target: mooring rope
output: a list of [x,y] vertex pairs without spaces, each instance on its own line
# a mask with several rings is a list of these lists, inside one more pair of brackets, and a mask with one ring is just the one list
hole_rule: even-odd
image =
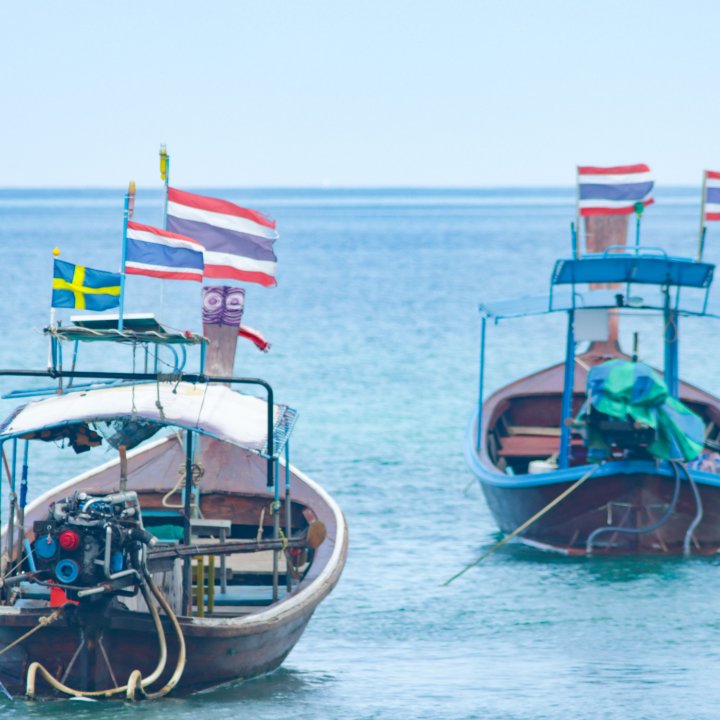
[[27,638],[36,632],[53,623],[59,619],[65,607],[63,606],[49,615],[39,617],[37,625],[27,632],[12,642],[0,651],[0,655],[1,655],[22,642]]
[[447,586],[466,572],[477,565],[505,544],[522,532],[539,519],[588,480],[601,465],[595,465],[588,470],[585,474],[534,515],[495,545],[474,561],[468,564],[460,571],[443,583],[443,587]]

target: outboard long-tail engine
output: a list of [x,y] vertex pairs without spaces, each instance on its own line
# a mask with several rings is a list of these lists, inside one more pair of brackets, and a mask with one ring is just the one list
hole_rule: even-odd
[[37,580],[54,584],[64,589],[69,599],[76,600],[102,595],[133,595],[137,593],[143,568],[145,547],[155,544],[155,538],[143,528],[140,506],[135,491],[125,491],[102,496],[91,496],[81,491],[52,504],[47,519],[34,522],[35,539],[33,549]]

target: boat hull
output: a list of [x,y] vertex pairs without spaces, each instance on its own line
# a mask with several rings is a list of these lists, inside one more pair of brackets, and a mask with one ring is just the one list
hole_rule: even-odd
[[[720,548],[720,487],[695,482],[701,501],[699,507],[693,488],[685,477],[681,477],[677,500],[673,503],[676,481],[672,474],[647,472],[616,472],[608,471],[597,477],[590,477],[556,505],[540,516],[519,537],[520,541],[569,554],[655,553],[680,555],[688,544],[692,553],[716,553]],[[575,468],[576,479],[553,480],[551,473],[545,480],[525,484],[524,480],[533,480],[533,476],[517,477],[515,486],[499,486],[486,481],[481,484],[488,506],[500,529],[505,533],[512,532],[544,509],[585,474],[590,468]]]
[[[32,662],[40,662],[55,677],[74,689],[85,691],[101,690],[124,685],[133,671],[139,669],[145,678],[155,670],[160,654],[157,632],[147,614],[116,610],[103,617],[101,624],[90,618],[79,618],[72,608],[68,616],[39,631],[0,657],[0,680],[11,695],[25,694],[27,669]],[[270,672],[280,665],[301,636],[314,610],[312,606],[279,623],[268,623],[267,628],[235,626],[231,624],[199,625],[186,618],[180,619],[186,645],[187,664],[173,695],[182,695],[196,692]],[[36,626],[41,617],[50,614],[45,610],[4,617],[0,632],[0,644],[6,646]],[[170,678],[178,659],[178,644],[170,624],[164,622],[169,651],[166,666],[159,680],[149,690],[160,688]],[[53,689],[38,676],[37,691],[42,696],[53,695]]]
[[[185,695],[265,674],[277,668],[299,640],[314,611],[337,584],[347,557],[348,533],[344,515],[328,492],[296,468],[290,466],[294,501],[311,511],[326,529],[327,536],[314,551],[314,560],[305,575],[294,583],[291,593],[280,592],[280,601],[261,607],[250,607],[208,617],[178,616],[186,645],[186,666],[172,695]],[[155,670],[160,653],[158,635],[150,613],[132,606],[132,599],[119,599],[110,604],[85,603],[78,607],[66,605],[61,618],[24,637],[54,611],[45,603],[0,605],[0,682],[11,695],[25,695],[28,669],[32,662],[40,662],[54,677],[78,691],[102,690],[125,685],[132,671],[139,670],[145,678]],[[204,507],[222,517],[223,512],[237,524],[244,521],[240,515],[245,505],[229,505],[231,497],[257,498],[266,507],[273,498],[266,486],[262,460],[238,448],[218,443],[205,447],[205,482]],[[141,497],[152,497],[152,489],[172,487],[168,479],[182,462],[182,450],[176,437],[171,435],[128,455],[128,486],[137,489]],[[116,460],[53,489],[27,507],[26,524],[45,516],[50,503],[81,489],[96,495],[111,491],[117,484],[117,464]],[[171,622],[162,614],[168,654],[165,670],[149,690],[159,689],[175,671],[179,648]],[[39,697],[50,697],[59,694],[38,674],[35,688]],[[244,478],[240,493],[236,488],[238,479],[224,470],[230,466]],[[16,647],[7,647],[22,637]]]

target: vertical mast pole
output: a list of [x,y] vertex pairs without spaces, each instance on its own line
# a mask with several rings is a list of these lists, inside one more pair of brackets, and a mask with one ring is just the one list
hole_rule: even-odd
[[704,248],[705,233],[706,229],[705,224],[705,210],[707,190],[707,171],[705,170],[703,175],[700,224],[697,262],[701,262]]
[[124,302],[126,273],[125,271],[127,244],[127,239],[128,221],[132,216],[134,208],[135,185],[134,181],[130,181],[128,191],[125,196],[124,202],[123,221],[123,235],[122,246],[120,289],[118,330],[122,331],[124,326]]
[[477,425],[476,451],[480,450],[482,439],[482,423],[483,419],[482,412],[483,408],[484,378],[485,350],[486,336],[486,325],[487,319],[483,315],[481,323],[480,358],[479,367],[478,394]]
[[[166,146],[163,144],[160,149],[160,174],[164,187],[163,210],[163,221],[162,228],[167,231],[168,199],[169,180],[170,164],[170,157],[166,150]],[[161,280],[160,314],[161,318],[164,314],[165,280]]]
[[678,354],[678,314],[676,309],[671,306],[670,293],[670,289],[667,285],[664,290],[665,295],[664,318],[664,378],[669,392],[671,396],[677,398],[678,394],[679,361]]
[[[55,339],[53,335],[49,335],[49,339],[48,360],[47,364],[49,370],[55,368]],[[49,325],[50,331],[56,327],[56,312],[51,300],[51,304]],[[55,276],[55,261],[60,255],[60,249],[56,246],[52,252],[54,260],[53,261],[53,279]]]
[[568,318],[565,365],[564,370],[564,383],[562,400],[561,421],[560,427],[561,431],[559,457],[559,467],[563,469],[569,467],[570,433],[570,428],[566,421],[570,418],[572,411],[572,404],[574,389],[575,344],[574,335],[574,310],[570,309],[568,313]]
[[[574,239],[575,243],[574,256],[576,259],[580,257],[580,219],[581,215],[580,210],[580,198],[579,167],[578,165],[576,176],[576,219]],[[586,236],[587,234],[587,228],[586,230]]]
[[[183,544],[187,547],[191,542],[191,526],[193,479],[194,435],[188,428],[186,435],[185,479],[184,502]],[[183,559],[183,613],[189,617],[192,613],[192,559],[189,555]]]
[[[286,524],[285,534],[288,541],[292,536],[292,522],[291,499],[291,484],[290,461],[290,441],[288,436],[285,446],[285,526]],[[292,590],[292,578],[291,565],[288,561],[288,554],[285,558],[286,566],[286,589],[288,593]]]
[[634,210],[636,215],[636,226],[635,245],[635,249],[636,255],[639,251],[640,240],[641,218],[644,210],[644,206],[642,202],[636,202],[634,206]]
[[163,144],[160,148],[160,173],[164,188],[163,213],[163,229],[167,231],[168,190],[169,184],[170,161],[170,157],[166,150],[166,146]]

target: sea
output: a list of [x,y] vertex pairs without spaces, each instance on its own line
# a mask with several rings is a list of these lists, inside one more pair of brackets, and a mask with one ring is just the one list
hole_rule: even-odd
[[[278,671],[264,677],[187,698],[133,704],[69,701],[35,702],[0,699],[4,719],[55,718],[267,720],[471,719],[513,720],[717,718],[720,699],[720,559],[646,557],[571,559],[510,543],[447,586],[443,583],[501,539],[462,453],[466,427],[477,400],[480,302],[547,292],[554,260],[571,257],[575,191],[572,187],[543,189],[288,189],[186,188],[261,210],[277,220],[278,286],[248,286],[244,322],[263,333],[273,346],[266,355],[244,340],[239,347],[235,372],[271,381],[278,400],[300,411],[290,460],[333,494],[347,517],[351,534],[347,564],[339,584],[317,610],[301,640]],[[0,368],[46,368],[48,348],[41,329],[49,322],[53,248],[65,261],[117,271],[121,253],[123,189],[0,190]],[[485,392],[563,358],[563,318],[546,316],[488,326]],[[640,242],[674,255],[697,257],[700,221],[700,189],[661,188],[642,219]],[[200,331],[200,284],[129,277],[126,292],[126,312],[153,312],[171,328]],[[720,394],[717,321],[688,319],[681,322],[680,375],[708,390]],[[49,457],[42,448],[30,460],[30,499],[59,481],[112,457],[102,448],[78,457],[69,451]],[[622,325],[621,340],[626,349],[638,331],[640,358],[662,365],[662,322],[630,316]],[[90,346],[80,351],[78,368],[139,369],[143,359]],[[162,223],[162,191],[139,188],[134,219],[154,226]],[[704,258],[720,260],[720,228],[708,228]],[[1,400],[3,415],[22,401]],[[56,318],[66,323],[73,311],[58,310]],[[1,379],[3,393],[18,385]]]

